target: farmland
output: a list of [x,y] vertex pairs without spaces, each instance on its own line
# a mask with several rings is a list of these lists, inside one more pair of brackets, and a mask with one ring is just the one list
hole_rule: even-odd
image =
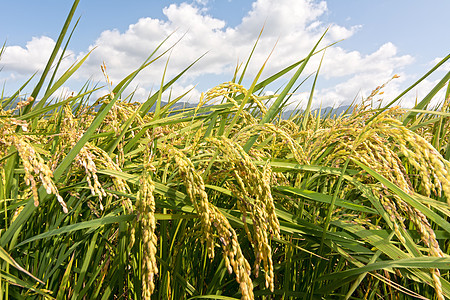
[[[407,90],[383,106],[378,101],[387,82],[375,88],[369,97],[351,105],[343,115],[322,114],[311,109],[314,86],[306,109],[293,111],[288,118],[281,118],[310,58],[322,54],[324,47],[319,41],[306,57],[267,78],[260,78],[265,64],[247,88],[242,85],[247,69],[237,69],[234,77],[204,92],[195,107],[184,108],[178,105],[185,95],[174,96],[162,106],[163,95],[189,68],[162,84],[148,99],[135,99],[124,92],[138,74],[161,56],[157,48],[133,73],[128,74],[103,97],[92,99],[96,89],[87,83],[77,94],[58,100],[53,95],[81,66],[89,54],[54,79],[58,63],[65,54],[58,55],[58,42],[38,83],[21,102],[22,90],[2,100],[0,115],[0,189],[1,208],[0,246],[1,268],[0,298],[5,299],[297,299],[441,299],[450,298],[449,249],[450,225],[450,148],[449,143],[450,95],[449,72],[412,110],[395,106]],[[291,71],[290,77],[274,96],[265,96],[263,89]],[[436,105],[431,105],[439,90],[444,90],[445,98]],[[430,74],[448,60],[448,55],[430,70]],[[61,40],[67,33],[68,21],[61,33]],[[412,84],[411,89],[425,79],[426,75]]]

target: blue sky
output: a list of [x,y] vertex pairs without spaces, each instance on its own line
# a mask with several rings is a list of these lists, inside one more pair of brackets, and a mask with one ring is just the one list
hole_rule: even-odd
[[[67,68],[94,47],[96,48],[84,65],[63,90],[68,91],[74,90],[90,78],[101,83],[105,82],[99,67],[104,61],[110,77],[115,84],[141,63],[166,36],[176,30],[173,38],[168,41],[167,48],[185,33],[184,37],[169,57],[168,78],[175,75],[204,52],[210,51],[187,75],[174,86],[174,94],[196,86],[189,96],[189,101],[195,101],[201,92],[231,78],[236,62],[246,59],[264,22],[266,26],[249,70],[248,85],[278,40],[277,45],[263,76],[268,76],[305,56],[328,26],[330,30],[322,46],[342,39],[346,39],[326,52],[315,96],[315,106],[348,103],[356,97],[364,96],[396,74],[402,76],[387,85],[384,97],[389,100],[418,79],[440,59],[450,53],[450,41],[448,37],[450,0],[424,1],[388,1],[336,0],[320,1],[298,0],[261,0],[255,1],[235,0],[158,1],[81,0],[75,15],[81,18],[69,48],[69,55],[62,64]],[[5,92],[13,92],[33,73],[43,68],[71,6],[71,1],[42,0],[38,1],[15,0],[4,3],[0,20],[0,42],[6,41],[6,50],[0,61],[0,82],[5,85]],[[145,98],[150,91],[160,84],[161,76],[167,56],[143,73],[135,82],[138,97]],[[426,94],[449,69],[448,64],[402,100],[402,105],[411,106],[415,99]],[[307,82],[294,99],[303,103],[307,99],[311,82]],[[311,60],[307,74],[316,71],[320,57]],[[286,82],[280,81],[274,90]]]

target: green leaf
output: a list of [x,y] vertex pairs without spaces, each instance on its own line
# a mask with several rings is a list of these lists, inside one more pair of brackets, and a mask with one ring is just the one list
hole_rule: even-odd
[[37,293],[41,295],[46,299],[55,299],[50,296],[51,295],[51,291],[43,289],[38,289],[35,284],[31,284],[22,280],[11,274],[4,272],[6,271],[0,270],[0,277],[2,280],[14,285],[28,289],[30,291]]
[[[414,109],[419,110],[423,110],[430,102],[435,95],[449,82],[450,78],[450,70],[433,88],[424,98],[424,99],[415,106]],[[413,111],[409,111],[403,118],[403,125],[406,125],[413,117],[417,115],[417,112]]]
[[392,191],[397,195],[404,201],[408,203],[408,204],[422,212],[425,215],[432,221],[446,231],[450,233],[450,223],[434,212],[426,206],[419,202],[414,196],[407,193],[393,183],[388,180],[383,176],[379,174],[367,166],[353,159],[351,160],[375,178]]
[[438,63],[429,71],[423,76],[413,84],[405,90],[390,102],[386,105],[382,109],[372,116],[369,122],[375,118],[384,111],[390,107],[395,103],[402,97],[416,86],[430,75],[435,71],[448,60],[450,59],[450,54],[449,54]]
[[[303,71],[312,55],[313,55],[315,50],[325,35],[328,30],[327,29],[313,48],[298,69],[287,85],[276,99],[268,111],[261,120],[259,124],[263,124],[272,121],[281,104],[282,104],[284,99],[287,95]],[[256,141],[257,136],[254,136],[249,138],[249,139],[243,148],[247,153]]]
[[124,222],[128,222],[134,219],[136,217],[133,215],[121,215],[119,216],[108,216],[101,218],[65,226],[57,229],[51,230],[41,234],[36,235],[21,242],[15,247],[19,247],[23,245],[34,241],[51,237],[80,230],[89,228],[90,229],[94,229],[106,225],[116,223]]
[[[275,186],[274,189],[283,193],[303,197],[318,202],[330,204],[332,200],[332,196],[308,190],[290,187],[291,186]],[[368,213],[376,213],[376,210],[371,208],[349,202],[342,199],[337,198],[335,204],[337,206],[357,211]]]
[[96,232],[92,238],[90,243],[88,249],[83,258],[83,263],[80,272],[79,276],[77,280],[73,294],[72,299],[77,299],[80,291],[83,286],[84,288],[85,284],[84,279],[88,270],[89,265],[93,257],[93,253],[96,246],[98,234],[98,232]]
[[43,108],[46,103],[47,99],[58,89],[76,72],[87,59],[92,52],[94,50],[92,50],[84,56],[79,62],[75,63],[66,71],[63,74],[45,94],[39,102],[32,110],[39,110]]
[[415,258],[399,259],[395,260],[381,261],[369,264],[365,266],[352,269],[340,272],[320,276],[317,280],[345,279],[344,278],[361,274],[366,272],[370,272],[378,270],[396,268],[423,268],[428,270],[431,268],[435,268],[439,269],[446,270],[450,269],[450,258],[446,257],[413,257]]
[[318,68],[318,69],[315,76],[308,101],[307,106],[303,114],[303,118],[302,122],[301,127],[303,130],[306,130],[306,126],[308,121],[311,109],[312,102],[314,93],[315,86],[318,78],[319,73],[323,60],[325,53],[325,49]]
[[74,259],[75,256],[73,254],[72,257],[67,266],[62,279],[60,285],[57,295],[56,300],[60,300],[67,299],[69,295],[66,294],[67,289],[68,291],[69,285],[68,287],[69,280],[71,276],[70,276]]
[[20,271],[26,274],[35,280],[43,284],[44,284],[44,282],[33,275],[18,264],[7,252],[3,247],[0,247],[0,258]]
[[[43,72],[38,83],[31,94],[32,98],[36,99],[43,84],[50,70],[57,55],[61,45],[64,39],[73,17],[79,2],[79,0],[75,0],[69,13],[66,19],[62,29],[49,59]],[[24,109],[24,115],[30,111],[35,100]]]

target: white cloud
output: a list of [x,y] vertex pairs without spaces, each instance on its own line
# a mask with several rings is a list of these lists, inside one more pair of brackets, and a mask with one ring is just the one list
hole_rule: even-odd
[[[97,47],[92,53],[83,68],[84,72],[97,75],[96,79],[101,79],[100,66],[104,61],[108,68],[108,73],[113,82],[116,83],[125,76],[137,68],[148,56],[168,35],[173,34],[172,38],[161,48],[166,49],[184,35],[182,39],[176,46],[170,56],[169,67],[167,76],[173,76],[185,68],[202,54],[227,41],[221,35],[225,22],[200,13],[196,7],[184,3],[178,6],[173,4],[163,10],[169,21],[163,21],[150,18],[142,18],[135,24],[130,25],[127,31],[121,34],[118,30],[104,31],[91,48]],[[214,52],[215,49],[199,63],[191,74],[210,73],[223,73],[223,62],[228,63],[233,56],[231,53],[222,58],[226,51]],[[161,58],[148,68],[150,70],[144,72],[147,84],[159,84],[167,58]]]
[[237,28],[240,32],[249,34],[252,39],[254,38],[254,33],[258,33],[261,29],[264,19],[266,24],[265,35],[277,38],[283,33],[290,34],[294,34],[298,31],[304,31],[311,22],[315,20],[321,15],[327,11],[326,1],[321,1],[317,3],[313,1],[305,0],[300,1],[288,0],[273,1],[267,0],[257,0],[252,5],[252,9],[247,16],[243,18],[242,22]]
[[398,56],[396,47],[392,43],[388,42],[380,47],[376,52],[365,56],[357,51],[347,51],[339,47],[329,48],[326,53],[321,73],[327,78],[351,75],[356,73],[359,74],[374,74],[374,77],[380,74],[394,75],[395,70],[397,70],[407,65],[411,64],[414,60],[412,56],[408,55]]
[[[196,0],[191,4],[185,3],[168,5],[163,11],[166,19],[141,18],[135,24],[131,24],[126,31],[111,30],[103,31],[89,50],[96,48],[76,75],[80,79],[92,78],[105,82],[99,66],[105,61],[110,79],[116,84],[127,75],[138,67],[157,46],[163,40],[169,35],[174,34],[161,49],[158,54],[183,37],[171,52],[166,75],[166,81],[180,72],[202,54],[209,51],[174,87],[174,92],[181,92],[191,84],[195,84],[200,80],[205,80],[203,75],[214,74],[231,79],[238,60],[244,62],[251,50],[259,33],[264,25],[264,30],[247,72],[250,79],[254,76],[267,58],[272,48],[277,43],[275,50],[268,63],[263,76],[268,76],[305,57],[316,43],[325,30],[329,25],[329,30],[320,46],[322,47],[338,40],[351,38],[362,27],[358,25],[346,27],[335,24],[324,24],[321,18],[328,10],[326,1],[298,0],[257,0],[252,4],[252,8],[237,27],[227,27],[225,21],[209,15],[207,10],[199,7],[208,3],[204,0]],[[317,91],[315,107],[319,105],[319,100],[324,105],[342,101],[349,102],[360,92],[365,93],[386,81],[402,68],[413,62],[413,57],[409,55],[399,55],[394,44],[386,41],[376,52],[366,54],[336,46],[327,50],[320,75],[341,83]],[[33,39],[23,48],[16,46],[9,47],[0,64],[17,73],[27,73],[42,69],[54,45],[54,41],[49,38],[42,37]],[[146,99],[149,90],[158,90],[168,55],[151,64],[135,81],[133,88],[138,85],[136,96]],[[317,69],[320,55],[316,55],[311,61],[304,74],[309,74]],[[200,94],[196,89],[191,95],[191,101]],[[392,90],[399,87],[397,83],[392,83]],[[79,53],[78,60],[87,53]],[[210,82],[210,87],[221,82]]]
[[[265,25],[263,34],[248,70],[250,77],[254,76],[267,58],[271,50],[278,41],[278,45],[266,68],[265,74],[270,74],[304,57],[311,49],[325,30],[326,26],[316,19],[326,12],[326,2],[300,1],[287,0],[277,1],[260,0],[253,3],[252,9],[235,28],[227,27],[225,21],[210,16],[195,6],[185,3],[178,5],[173,4],[163,9],[167,20],[160,20],[149,18],[142,18],[135,24],[130,25],[127,31],[122,33],[116,30],[103,32],[92,47],[97,46],[86,63],[85,71],[100,78],[99,66],[104,60],[108,68],[110,77],[115,83],[136,68],[157,45],[167,36],[174,32],[165,49],[173,42],[182,37],[171,53],[167,76],[173,76],[179,72],[205,52],[210,51],[187,74],[191,80],[195,80],[197,76],[205,74],[227,74],[230,79],[238,60],[243,61],[248,56],[261,29]],[[332,24],[326,39],[327,43],[349,37],[360,27],[347,28]],[[161,59],[152,66],[143,74],[149,84],[160,81],[165,60]],[[313,71],[316,67],[312,67],[309,71]]]
[[[56,43],[53,39],[45,36],[34,37],[26,44],[25,48],[18,46],[7,46],[3,55],[0,61],[0,65],[4,67],[4,72],[13,72],[22,75],[30,75],[37,71],[42,71],[45,67]],[[69,63],[67,60],[63,60],[63,66],[67,68]],[[73,54],[72,52],[68,51],[67,55]]]

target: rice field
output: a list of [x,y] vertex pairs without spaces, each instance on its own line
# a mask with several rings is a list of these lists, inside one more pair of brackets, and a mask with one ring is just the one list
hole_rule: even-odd
[[[178,104],[185,95],[175,96],[163,105],[163,95],[190,67],[161,85],[148,99],[134,99],[124,92],[139,72],[159,58],[165,40],[142,65],[99,99],[92,99],[97,89],[88,83],[77,93],[63,100],[53,95],[80,67],[89,54],[57,78],[58,66],[64,54],[56,55],[68,31],[76,1],[46,67],[35,87],[28,87],[29,81],[15,94],[2,99],[0,114],[0,299],[443,299],[450,298],[450,162],[449,130],[450,118],[450,71],[412,110],[396,106],[399,99],[450,59],[449,55],[390,103],[382,106],[377,100],[385,85],[378,86],[367,99],[354,105],[342,116],[313,114],[311,107],[318,68],[306,110],[297,110],[288,118],[281,118],[310,58],[322,54],[324,47],[319,41],[305,58],[267,78],[260,78],[265,64],[248,88],[242,85],[246,68],[237,71],[235,77],[204,92],[195,108],[184,108]],[[264,88],[289,72],[290,76],[275,96],[264,96]],[[429,105],[441,89],[446,98],[435,106]]]

